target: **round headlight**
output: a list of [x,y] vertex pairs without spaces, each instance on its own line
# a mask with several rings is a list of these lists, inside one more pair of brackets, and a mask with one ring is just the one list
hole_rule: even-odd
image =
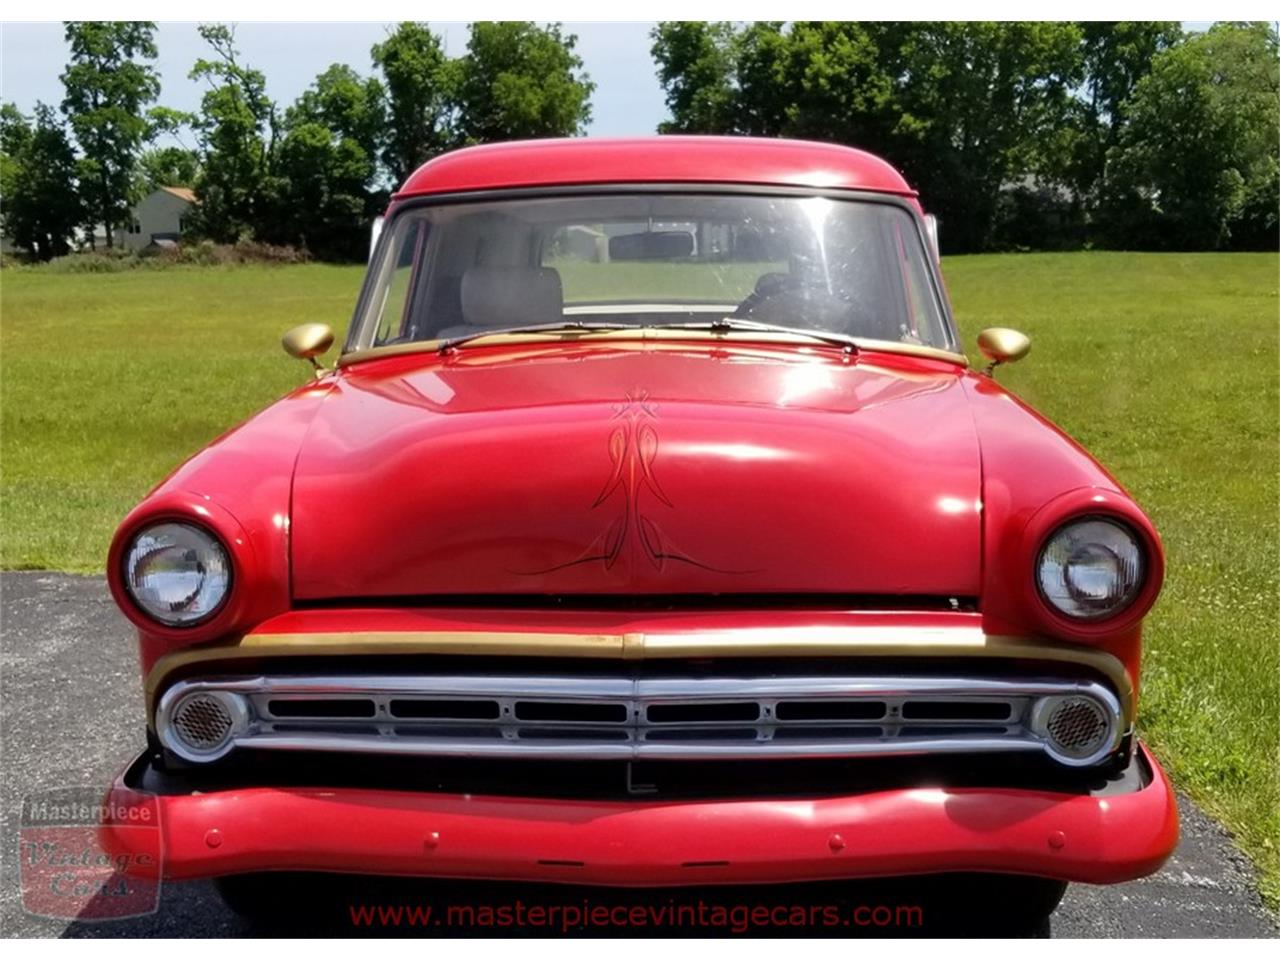
[[230,586],[231,566],[226,550],[214,537],[197,526],[176,522],[165,522],[145,528],[134,537],[125,556],[125,584],[131,596],[143,611],[161,623],[170,626],[186,626],[203,620],[215,613],[226,597]]
[[1145,576],[1144,550],[1136,537],[1127,527],[1116,521],[1098,518],[1086,518],[1065,524],[1050,536],[1040,553],[1036,572],[1040,591],[1045,600],[1059,612],[1075,619],[1095,620],[1117,615],[1131,604],[1141,589]]

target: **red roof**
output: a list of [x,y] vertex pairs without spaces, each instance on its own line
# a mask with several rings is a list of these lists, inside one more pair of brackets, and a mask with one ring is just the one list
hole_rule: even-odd
[[579,138],[504,142],[452,151],[429,161],[411,175],[396,196],[400,198],[428,194],[512,187],[614,183],[723,183],[858,189],[907,196],[916,195],[896,169],[879,157],[857,149],[819,142],[739,137],[657,136],[631,139]]
[[192,189],[186,187],[162,186],[159,189],[190,203],[197,203],[198,201]]

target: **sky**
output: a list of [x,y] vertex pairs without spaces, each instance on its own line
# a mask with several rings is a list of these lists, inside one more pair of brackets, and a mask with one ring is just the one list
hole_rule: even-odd
[[[596,88],[592,97],[591,136],[651,135],[667,114],[649,50],[651,22],[627,23],[565,23],[565,30],[578,36],[577,50]],[[245,63],[264,72],[270,96],[283,106],[291,104],[330,63],[346,63],[362,74],[371,74],[370,48],[385,37],[392,23],[243,23],[237,26],[237,43]],[[26,113],[40,100],[57,107],[64,93],[59,79],[68,57],[61,23],[0,23],[0,99],[13,102]],[[160,105],[188,111],[198,110],[202,86],[186,78],[193,63],[208,52],[193,23],[161,22],[156,37],[159,56],[156,65],[161,78]],[[433,23],[431,27],[444,36],[448,54],[457,56],[466,50],[466,23]]]

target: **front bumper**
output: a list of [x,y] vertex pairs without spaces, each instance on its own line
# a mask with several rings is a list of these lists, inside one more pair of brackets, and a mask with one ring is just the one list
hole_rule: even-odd
[[661,886],[808,881],[951,872],[1015,873],[1089,883],[1119,883],[1155,872],[1173,851],[1178,835],[1177,809],[1168,778],[1141,744],[1122,786],[1094,794],[1067,794],[1028,789],[919,787],[837,797],[671,801],[612,801],[537,799],[364,789],[254,787],[178,795],[144,795],[120,777],[104,804],[122,820],[102,826],[104,846],[117,856],[135,853],[138,831],[128,826],[127,809],[143,803],[158,805],[165,878],[187,879],[266,870],[292,870],[632,886]]

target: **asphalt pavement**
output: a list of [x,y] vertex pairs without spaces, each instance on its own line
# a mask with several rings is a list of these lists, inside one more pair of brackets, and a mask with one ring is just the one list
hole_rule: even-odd
[[[238,936],[263,933],[226,908],[208,882],[167,883],[160,892],[159,908],[149,915],[120,920],[48,919],[24,910],[21,880],[20,810],[24,798],[67,787],[99,792],[143,745],[143,706],[131,629],[115,608],[101,578],[26,572],[0,574],[0,800],[4,801],[0,829],[0,932],[9,937]],[[1056,937],[1275,937],[1280,931],[1258,896],[1252,865],[1232,844],[1225,830],[1181,797],[1182,841],[1172,860],[1158,874],[1140,881],[1109,887],[1071,886],[1045,933]],[[438,928],[399,927],[389,932],[441,934]],[[862,885],[864,902],[877,900],[876,885]],[[891,889],[898,903],[911,899],[900,883]],[[504,902],[515,902],[523,891],[511,889],[500,894]],[[419,895],[406,885],[398,896],[412,898]],[[366,932],[348,925],[347,934]]]

